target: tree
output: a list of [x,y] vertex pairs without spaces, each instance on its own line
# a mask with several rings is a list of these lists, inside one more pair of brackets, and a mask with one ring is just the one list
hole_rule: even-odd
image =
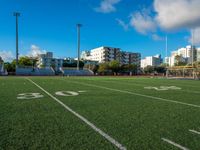
[[99,67],[99,65],[95,64],[94,64],[86,64],[84,67],[93,71],[95,75],[98,71]]
[[175,66],[184,66],[188,64],[184,61],[183,62],[182,56],[178,55],[175,56],[175,62],[176,60]]
[[133,74],[137,74],[138,68],[138,66],[134,64],[125,64],[121,66],[121,72],[124,73]]
[[19,64],[19,66],[33,66],[33,60],[31,58],[27,57],[20,57],[18,62]]
[[98,71],[99,73],[104,75],[107,71],[108,73],[109,68],[109,64],[107,63],[101,63],[99,66]]
[[115,75],[117,73],[120,71],[120,65],[119,61],[115,60],[114,60],[109,63],[109,67]]
[[155,73],[153,72],[155,71],[153,66],[148,66],[144,68],[145,75],[146,74],[151,73]]
[[[70,67],[74,68],[77,67],[77,61],[69,62],[70,61],[66,61],[63,63],[63,67]],[[79,62],[79,67],[82,68],[84,67],[84,62],[82,61]]]
[[157,66],[159,67],[155,67],[154,70],[158,73],[166,73],[166,67],[162,66]]
[[4,63],[4,67],[7,71],[8,72],[15,72],[16,62],[16,60],[13,60],[11,63],[9,62]]

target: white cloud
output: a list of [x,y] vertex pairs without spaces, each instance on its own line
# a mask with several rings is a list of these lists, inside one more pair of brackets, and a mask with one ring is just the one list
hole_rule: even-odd
[[[194,32],[194,45],[200,45],[200,27],[199,27],[195,29],[194,28],[193,34]],[[191,43],[192,43],[192,32],[191,30],[191,35],[188,42]]]
[[30,49],[30,53],[29,51],[28,56],[33,57],[35,57],[39,55],[40,54],[46,53],[46,50],[41,50],[38,46],[34,45],[31,45]]
[[102,0],[99,7],[94,9],[96,10],[95,11],[103,13],[108,13],[117,11],[116,10],[115,5],[119,3],[121,0]]
[[156,34],[152,34],[152,39],[155,41],[163,41],[164,39],[164,38]]
[[4,51],[0,51],[0,58],[1,56],[5,63],[6,62],[11,62],[15,57],[11,51],[7,51],[3,50]]
[[123,20],[119,19],[116,19],[117,22],[126,32],[129,28],[129,24],[126,24]]
[[154,3],[154,7],[155,11],[157,14],[155,20],[156,18],[156,20],[162,28],[167,29],[172,29],[189,28],[193,28],[199,26],[200,26],[200,0],[155,0]]
[[141,11],[143,12],[137,12],[131,15],[130,25],[136,29],[136,31],[137,31],[142,34],[147,34],[149,32],[155,32],[156,30],[156,24],[153,18],[150,16],[148,11],[146,10]]

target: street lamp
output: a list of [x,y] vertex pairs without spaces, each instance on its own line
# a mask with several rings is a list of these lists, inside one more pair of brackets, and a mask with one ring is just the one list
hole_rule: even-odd
[[18,18],[20,15],[20,13],[18,12],[14,12],[13,14],[16,18],[16,69],[18,66],[18,54],[19,56],[18,49]]

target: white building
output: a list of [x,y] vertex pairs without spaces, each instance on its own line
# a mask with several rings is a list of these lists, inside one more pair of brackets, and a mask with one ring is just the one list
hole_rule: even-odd
[[120,48],[104,47],[100,47],[98,48],[93,49],[90,51],[83,51],[81,55],[81,57],[83,60],[87,60],[96,61],[100,63],[109,62],[113,60],[117,60],[122,64],[138,64],[136,65],[140,66],[141,55],[140,53],[136,53],[121,51]]
[[151,56],[145,57],[145,58],[141,60],[141,68],[144,68],[148,66],[159,66],[161,64],[162,60],[161,59],[161,55],[154,55],[156,56]]
[[86,60],[98,61],[99,63],[108,62],[114,60],[119,60],[120,62],[120,50],[119,48],[105,47],[101,47],[93,49],[90,52],[89,56],[85,58],[87,59]]
[[[194,62],[200,60],[200,53],[197,48],[194,47],[193,50],[193,55],[192,53],[192,46],[188,45],[190,46],[186,46],[185,48],[181,48],[177,50],[171,52],[171,56],[167,58],[165,58],[165,60],[169,60],[164,62],[170,66],[174,66],[176,63],[176,56],[181,56],[181,61],[187,63],[187,64],[191,64],[193,60]],[[192,57],[193,56],[193,59]]]
[[197,48],[197,61],[200,62],[200,48]]
[[59,68],[63,66],[63,59],[59,59],[53,58],[53,54],[52,52],[48,52],[45,54],[40,54],[38,58],[37,66],[40,68],[51,68],[51,67],[55,69],[53,70],[59,70]]

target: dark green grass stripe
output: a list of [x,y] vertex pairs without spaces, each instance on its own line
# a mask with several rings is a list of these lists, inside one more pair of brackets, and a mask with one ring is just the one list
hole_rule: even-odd
[[[200,105],[198,105],[187,103],[177,101],[163,98],[161,98],[153,96],[146,95],[138,93],[126,91],[124,90],[115,89],[103,86],[96,85],[85,83],[73,81],[68,81],[72,83],[80,84],[93,87],[99,88],[107,90],[116,91],[114,92],[119,92],[123,93],[130,94],[143,97],[147,98],[154,99],[167,102],[179,104],[192,107],[199,108],[200,108]],[[66,81],[65,79],[64,81]]]

